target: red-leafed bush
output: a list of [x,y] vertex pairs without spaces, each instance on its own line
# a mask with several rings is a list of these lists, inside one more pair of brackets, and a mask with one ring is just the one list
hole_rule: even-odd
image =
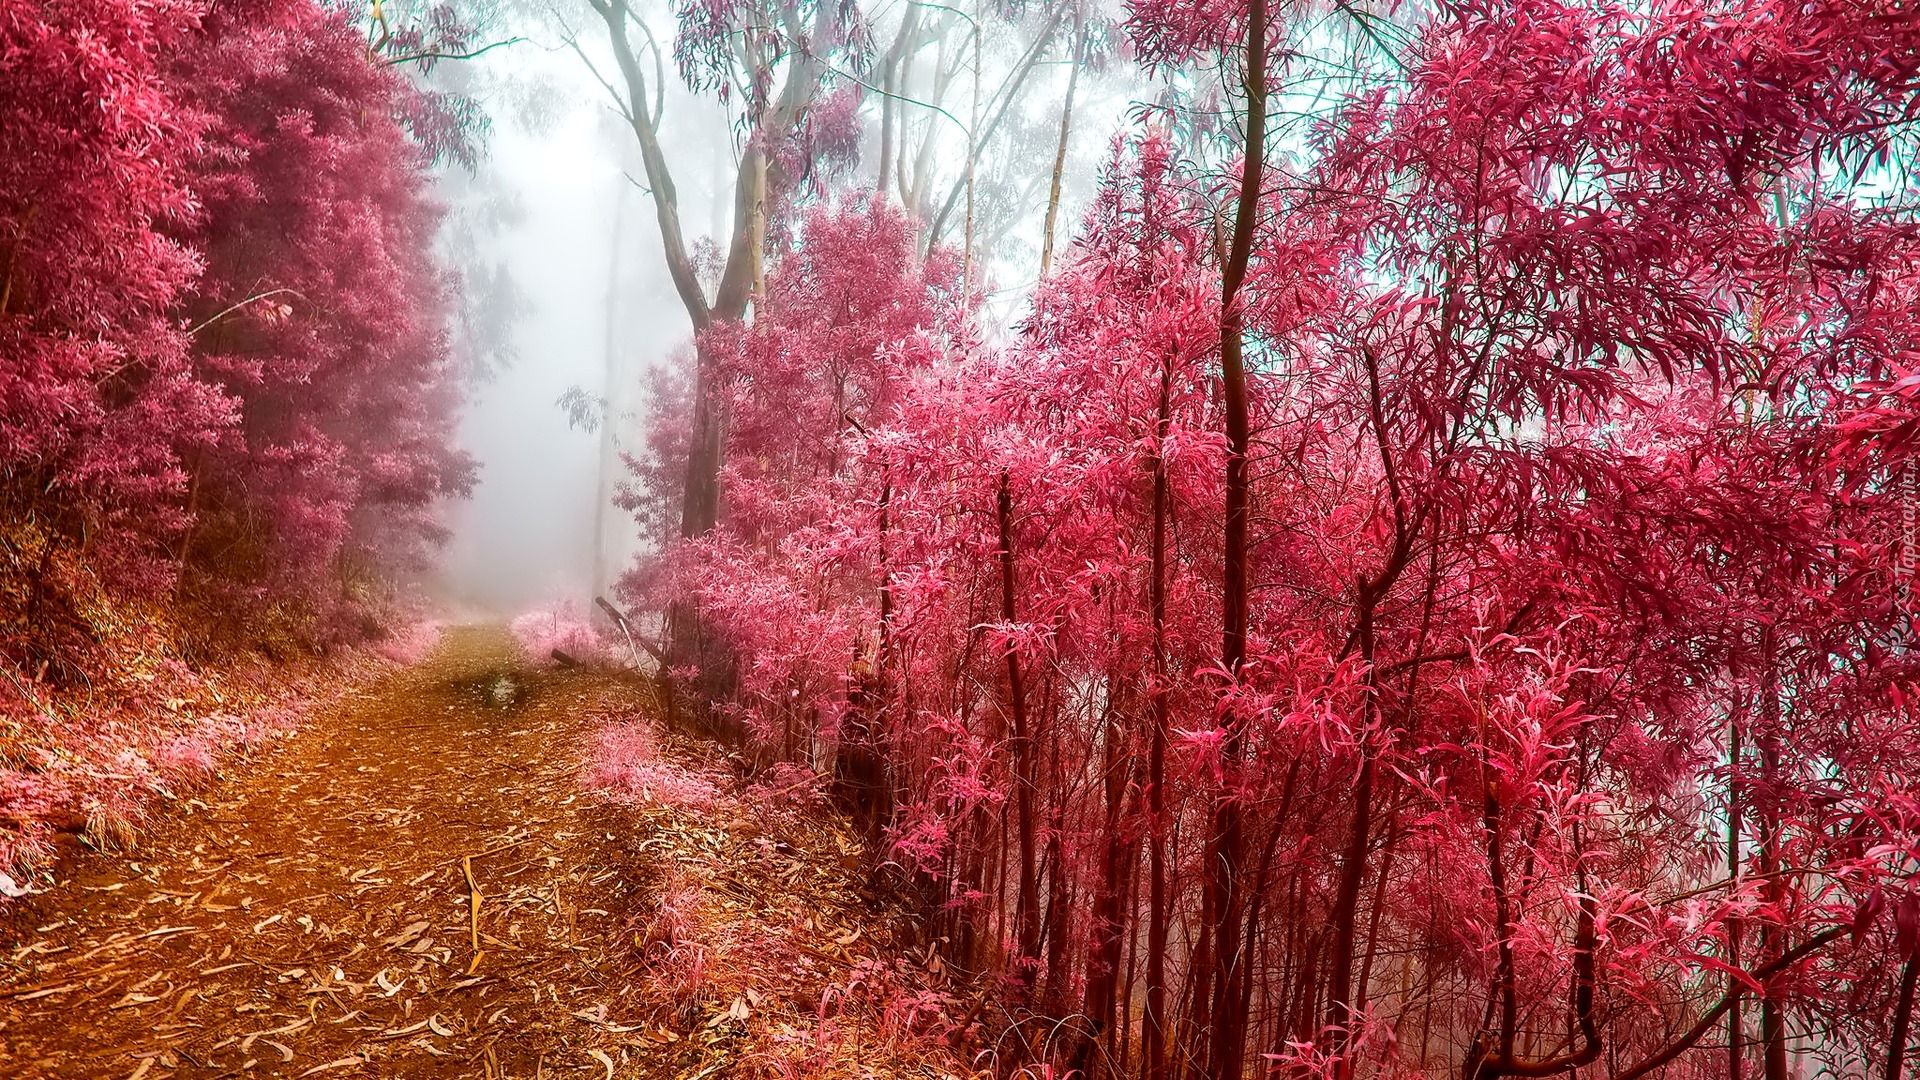
[[693,812],[713,810],[720,790],[714,778],[700,774],[679,763],[662,756],[654,734],[643,721],[610,726],[600,733],[587,778],[591,786],[643,802]]
[[458,390],[446,337],[448,278],[432,257],[440,210],[427,197],[429,154],[403,127],[403,110],[415,93],[396,71],[368,60],[364,36],[337,10],[304,0],[251,0],[214,10],[173,64],[174,78],[209,116],[193,166],[193,183],[204,209],[186,238],[207,262],[188,309],[199,372],[241,403],[241,421],[216,446],[194,456],[189,529],[180,543],[191,585],[224,607],[293,619],[298,634],[319,643],[365,635],[360,624],[382,576],[405,572],[443,532],[434,513],[440,500],[467,492],[473,467],[450,443]]
[[514,618],[509,625],[511,635],[526,660],[535,666],[550,667],[559,662],[554,655],[557,651],[576,663],[602,663],[614,660],[616,653],[606,638],[571,602],[561,601],[539,610],[526,612]]

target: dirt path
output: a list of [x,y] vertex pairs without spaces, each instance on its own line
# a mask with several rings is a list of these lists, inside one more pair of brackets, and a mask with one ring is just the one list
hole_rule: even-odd
[[[785,1037],[824,1066],[806,1075],[897,1075],[826,1067],[862,1041],[837,1033],[834,1047],[806,1046],[805,1017],[849,969],[878,962],[832,942],[889,937],[845,881],[796,857],[764,868],[774,881],[808,880],[813,896],[774,897],[763,881],[696,887],[756,851],[794,853],[733,823],[695,834],[658,807],[618,805],[582,791],[583,744],[602,718],[634,715],[643,703],[638,687],[606,673],[526,671],[497,630],[456,629],[432,660],[388,677],[170,812],[130,854],[70,857],[58,887],[0,911],[0,1075],[64,1077],[367,1076],[456,1077],[776,1075]],[[675,904],[731,911],[797,937],[788,948],[749,948],[793,967],[791,985],[762,982],[769,997],[699,981],[702,965],[728,951],[723,943],[670,952],[696,956],[694,987],[662,987],[636,932],[660,922],[662,859],[676,866]],[[919,1064],[901,1075],[948,1075]]]

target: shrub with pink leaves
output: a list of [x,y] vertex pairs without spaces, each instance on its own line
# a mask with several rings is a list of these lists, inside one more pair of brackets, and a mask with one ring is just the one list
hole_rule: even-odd
[[721,796],[716,779],[702,775],[663,757],[651,728],[644,722],[631,722],[610,727],[600,734],[598,748],[592,760],[587,779],[590,786],[642,802],[682,810],[709,811],[715,808]]
[[387,637],[374,646],[373,651],[378,655],[398,665],[410,666],[423,660],[439,643],[445,628],[439,620],[421,620],[391,632]]
[[116,704],[89,712],[53,697],[0,696],[0,733],[11,733],[0,756],[0,872],[25,889],[42,870],[56,832],[82,833],[98,846],[123,846],[133,843],[156,798],[178,797],[214,776],[222,761],[293,728],[302,715],[357,682],[364,664],[351,659],[292,671],[263,663],[244,669],[198,674],[173,659],[162,659],[115,680]]
[[544,609],[528,612],[517,617],[510,624],[510,631],[516,643],[528,661],[537,666],[552,666],[557,662],[552,655],[556,650],[582,664],[609,663],[617,655],[597,629],[567,601],[560,601]]

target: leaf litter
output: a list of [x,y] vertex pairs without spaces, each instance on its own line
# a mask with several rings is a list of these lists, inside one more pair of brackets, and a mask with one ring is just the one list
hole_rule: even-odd
[[[869,892],[857,841],[842,818],[788,786],[742,784],[736,765],[711,745],[658,734],[642,719],[651,700],[643,683],[601,669],[530,670],[497,628],[452,629],[430,659],[343,692],[303,728],[158,817],[134,850],[68,857],[52,887],[0,905],[0,1075],[28,1077],[639,1077],[672,1080],[718,1077],[971,1077],[973,1007],[983,991],[940,969],[902,909]],[[507,674],[520,689],[505,705],[472,695],[466,688]]]

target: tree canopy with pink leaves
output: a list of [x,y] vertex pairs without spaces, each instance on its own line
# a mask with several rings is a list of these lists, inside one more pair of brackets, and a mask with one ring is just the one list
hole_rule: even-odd
[[[670,284],[694,336],[660,372],[622,501],[654,544],[620,586],[666,633],[604,636],[572,606],[524,616],[510,628],[535,664],[653,656],[664,718],[720,739],[762,790],[829,790],[873,854],[868,890],[905,905],[912,956],[962,971],[990,992],[956,1032],[996,1074],[1107,1080],[1910,1077],[1920,961],[1920,673],[1912,649],[1920,538],[1920,19],[1899,2],[1455,0],[1413,6],[1208,0],[892,6],[801,0],[692,0],[667,6],[678,32],[656,37],[646,4],[587,0],[566,32],[631,133]],[[396,582],[441,536],[435,510],[475,478],[450,436],[460,391],[445,329],[457,282],[436,259],[432,169],[477,160],[478,107],[415,84],[407,66],[461,53],[474,31],[455,7],[428,3],[421,27],[319,0],[0,2],[0,750],[6,865],[58,816],[213,765],[212,751],[256,736],[245,721],[176,731],[152,703],[226,649],[290,655],[381,636]],[[733,212],[724,242],[685,234],[666,113],[668,72],[725,118]],[[1139,78],[1070,243],[1055,244],[1079,77],[1122,65]],[[621,726],[586,763],[601,788],[708,810],[728,804],[720,768],[679,780],[649,729]],[[1023,286],[985,232],[1050,180],[1037,280]],[[1036,70],[1066,65],[1057,134]],[[436,633],[424,625],[385,646],[412,658]],[[80,704],[97,685],[117,692],[115,712]],[[1049,146],[1052,170],[1006,164]]]
[[0,326],[8,344],[0,396],[4,430],[9,662],[34,675],[77,676],[100,643],[89,606],[176,588],[249,620],[275,609],[274,633],[319,644],[339,638],[374,594],[339,588],[342,567],[370,583],[412,544],[435,537],[434,503],[471,485],[471,468],[448,443],[458,391],[444,335],[447,278],[431,254],[439,212],[426,196],[431,155],[408,129],[424,115],[405,76],[369,56],[367,39],[346,12],[307,0],[253,0],[216,6],[103,2],[74,5],[7,4],[0,19],[8,63],[0,171],[0,245],[5,251]]

